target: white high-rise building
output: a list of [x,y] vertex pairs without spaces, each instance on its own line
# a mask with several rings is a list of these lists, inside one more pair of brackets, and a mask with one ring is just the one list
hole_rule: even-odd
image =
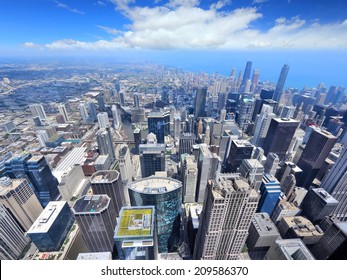
[[119,168],[121,176],[122,181],[126,183],[125,184],[132,182],[132,179],[134,175],[134,172],[132,163],[130,155],[130,151],[127,145],[123,144],[119,151]]
[[47,118],[47,117],[43,107],[41,104],[32,104],[28,106],[30,107],[29,108],[33,116],[33,117],[37,117],[37,116],[42,120],[48,119]]
[[209,181],[206,191],[207,193],[205,197],[203,209],[200,219],[199,228],[196,239],[194,255],[194,259],[213,260],[234,260],[239,259],[241,252],[247,238],[250,225],[258,204],[259,197],[255,190],[251,189],[245,180],[231,179],[220,177],[217,182],[216,180]]
[[180,136],[181,130],[181,116],[179,114],[175,114],[174,119],[174,136],[175,140],[178,140]]
[[183,202],[186,203],[194,203],[195,201],[195,195],[197,183],[198,172],[197,163],[194,155],[184,155],[186,156],[182,156],[182,171],[183,193]]
[[47,131],[43,130],[39,130],[37,133],[37,138],[39,142],[41,147],[46,147],[46,141],[48,141],[49,137]]
[[64,104],[62,104],[58,106],[59,113],[62,115],[65,123],[70,121],[69,120],[68,114],[66,108]]
[[81,102],[79,105],[80,114],[83,121],[88,121],[89,119],[89,115],[86,103],[85,102]]
[[269,128],[272,118],[276,117],[276,116],[273,112],[273,107],[272,107],[268,105],[264,104],[262,108],[262,109],[261,113],[257,116],[255,124],[254,135],[251,141],[252,144],[256,146],[261,146],[265,138]]
[[121,124],[120,120],[117,107],[116,105],[112,105],[112,110],[111,108],[113,120],[113,126],[116,130],[117,129],[120,127],[120,122]]
[[109,124],[108,114],[105,112],[101,112],[103,113],[98,113],[97,116],[99,126],[102,130],[102,128],[106,128]]
[[4,205],[0,204],[0,234],[1,238],[0,251],[0,260],[16,260],[22,253],[30,241],[30,239],[24,235],[24,231],[20,228],[18,224],[12,216],[7,210]]

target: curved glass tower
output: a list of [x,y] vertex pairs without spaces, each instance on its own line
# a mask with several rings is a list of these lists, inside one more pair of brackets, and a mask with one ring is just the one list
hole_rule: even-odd
[[158,253],[164,253],[169,252],[174,250],[179,242],[180,222],[182,195],[182,183],[177,180],[165,177],[152,176],[148,178],[138,180],[128,185],[130,200],[132,206],[154,206],[156,214],[156,224],[158,240]]

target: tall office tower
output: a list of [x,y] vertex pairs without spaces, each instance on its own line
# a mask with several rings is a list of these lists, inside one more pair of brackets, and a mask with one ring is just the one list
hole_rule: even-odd
[[181,158],[181,155],[184,154],[191,154],[192,148],[193,145],[195,144],[196,136],[194,133],[181,133],[179,139],[179,158]]
[[30,107],[29,108],[31,112],[33,117],[38,117],[41,119],[39,120],[43,120],[47,119],[47,117],[43,107],[41,104],[32,104],[28,106]]
[[297,164],[303,171],[301,175],[297,178],[297,185],[308,189],[315,178],[319,171],[322,167],[326,159],[337,140],[337,138],[330,133],[326,131],[320,131],[319,129],[315,129],[312,133],[305,147]]
[[304,215],[314,223],[317,224],[321,222],[324,218],[331,215],[338,205],[339,202],[322,188],[314,188],[309,190],[305,197],[301,206]]
[[109,124],[108,114],[105,112],[101,113],[99,113],[97,114],[98,124],[100,129],[105,128],[110,125]]
[[24,231],[27,231],[35,221],[42,211],[43,209],[40,203],[26,179],[14,179],[12,180],[7,177],[2,177],[0,180],[0,204],[5,206],[10,213],[15,219],[19,224]]
[[30,240],[25,234],[22,228],[18,224],[18,223],[15,219],[6,208],[4,205],[0,204],[0,234],[1,238],[0,255],[0,260],[15,260],[19,258],[23,251],[27,246],[29,244]]
[[110,155],[111,161],[113,162],[116,158],[115,152],[113,144],[113,136],[112,138],[111,130],[109,126],[105,127],[107,128],[102,128],[97,131],[96,135],[99,151],[100,154],[103,155]]
[[121,123],[119,113],[118,115],[118,110],[116,105],[112,105],[112,110],[111,108],[112,114],[113,127],[116,129],[119,129]]
[[5,162],[5,166],[6,172],[10,178],[14,179],[17,178],[28,178],[29,182],[32,186],[39,200],[43,207],[47,205],[49,201],[56,199],[59,194],[59,191],[57,187],[59,183],[53,175],[47,162],[44,156],[34,156],[33,158],[31,154],[23,154],[18,157],[14,157],[9,160]]
[[295,206],[300,207],[304,199],[308,192],[305,188],[297,187],[295,187],[293,192],[291,193],[290,197],[287,198],[287,201],[293,203]]
[[275,209],[279,201],[281,190],[280,184],[277,180],[276,178],[269,174],[264,174],[263,176],[263,180],[261,185],[260,188],[261,199],[260,199],[257,212],[265,212],[271,215]]
[[175,114],[174,121],[174,136],[175,140],[178,140],[180,136],[181,132],[181,118],[179,114]]
[[220,122],[224,122],[226,119],[226,111],[227,110],[223,109],[221,110],[220,111]]
[[293,106],[284,106],[281,111],[280,116],[282,118],[293,118],[294,114],[296,108]]
[[55,127],[51,126],[47,126],[46,128],[45,126],[45,131],[46,131],[49,138],[50,138],[57,134],[57,131]]
[[66,201],[51,201],[46,207],[40,215],[27,232],[27,234],[41,253],[42,252],[59,251],[74,221],[74,218],[72,214],[69,206]]
[[102,170],[104,171],[99,171],[95,173],[91,176],[90,181],[91,187],[93,191],[93,194],[98,195],[106,194],[111,200],[112,207],[114,208],[116,216],[118,217],[121,207],[125,206],[126,203],[125,196],[126,189],[122,185],[121,178],[119,172],[114,170]]
[[41,147],[46,147],[46,140],[47,142],[49,138],[47,132],[44,130],[40,130],[38,131],[37,132],[37,138],[39,142]]
[[225,92],[221,93],[219,93],[218,96],[218,105],[217,107],[218,111],[219,111],[225,108],[226,103],[227,93]]
[[250,78],[251,73],[252,63],[253,62],[249,61],[246,64],[246,65],[243,77],[239,90],[239,92],[243,93],[247,82]]
[[338,87],[336,86],[330,86],[329,90],[328,91],[325,99],[324,104],[328,104],[333,102],[334,97],[336,94],[338,90]]
[[154,175],[156,171],[165,171],[165,144],[149,143],[151,144],[143,144],[139,145],[139,148],[140,162],[142,178],[145,178]]
[[251,93],[251,80],[247,80],[247,81],[244,88],[244,93]]
[[135,148],[135,152],[133,153],[138,154],[139,152],[139,146],[141,143],[142,139],[141,132],[140,128],[136,128],[134,131],[134,136]]
[[87,195],[80,198],[76,201],[72,209],[73,213],[81,231],[83,238],[91,252],[113,252],[114,242],[113,238],[116,221],[117,216],[110,199],[106,194],[103,195]]
[[314,255],[316,259],[323,260],[328,259],[339,260],[346,259],[347,241],[347,222],[342,222],[332,217],[327,217],[320,225],[324,231],[323,237],[315,244],[311,250],[312,254]]
[[256,147],[254,150],[252,157],[253,159],[257,159],[263,164],[266,162],[263,160],[264,156],[264,150],[260,147]]
[[79,105],[80,114],[83,121],[87,122],[90,119],[87,107],[85,102],[81,102]]
[[[255,213],[252,219],[251,224],[249,230],[249,234],[246,243],[249,250],[249,255],[250,253],[252,259],[262,259],[265,255],[268,250],[277,239],[280,238],[280,234],[275,224],[271,220],[268,214],[264,212],[265,213]],[[257,256],[263,256],[259,258],[252,258],[252,256]]]
[[135,109],[139,109],[140,107],[139,95],[138,93],[134,93],[133,97],[134,101],[134,107]]
[[324,189],[336,199],[339,203],[333,214],[335,217],[341,221],[347,221],[347,147],[345,146],[342,151],[338,159],[329,173],[326,174],[323,179],[320,187]]
[[266,89],[262,89],[260,93],[260,98],[263,100],[267,99],[271,99],[271,100],[273,99],[274,91],[275,90],[271,89],[265,88]]
[[210,127],[208,124],[205,131],[204,139],[204,143],[208,145],[210,145],[210,136],[211,132]]
[[240,102],[239,108],[239,112],[237,116],[237,122],[241,130],[244,132],[246,131],[248,127],[251,122],[253,112],[254,108],[254,99],[242,98]]
[[164,137],[169,135],[170,133],[170,113],[171,112],[168,111],[164,112],[150,112],[148,115],[148,133],[154,133],[157,137],[158,143],[164,143]]
[[240,166],[239,171],[242,176],[243,177],[248,180],[249,185],[250,184],[251,188],[253,188],[257,191],[259,190],[260,184],[261,186],[264,170],[264,168],[262,164],[256,159],[246,159],[244,160],[243,160]]
[[100,95],[99,93],[96,97],[96,99],[98,103],[98,108],[100,112],[105,112],[106,110],[104,96],[101,92]]
[[198,118],[205,117],[205,111],[207,92],[207,88],[205,87],[202,88],[200,87],[196,89],[195,103],[194,108],[194,112],[195,118]]
[[264,164],[264,172],[267,173],[272,174],[270,175],[275,176],[277,169],[279,165],[279,160],[278,156],[274,153],[269,153]]
[[273,212],[271,216],[272,221],[277,224],[283,217],[288,217],[288,216],[292,217],[300,214],[301,213],[301,209],[296,206],[292,203],[284,200],[280,200],[277,206]]
[[301,239],[297,238],[293,239],[277,239],[273,245],[270,248],[265,257],[265,260],[313,260],[315,259],[312,255],[310,251],[305,245],[302,241]]
[[68,114],[66,108],[64,104],[60,104],[59,106],[58,104],[58,108],[59,112],[63,117],[65,123],[70,121],[69,120]]
[[252,77],[251,93],[252,92],[254,93],[258,85],[260,73],[260,70],[258,69],[254,69]]
[[267,157],[269,153],[275,153],[278,155],[280,162],[284,158],[286,154],[292,139],[297,128],[299,123],[298,121],[291,119],[272,118],[270,125],[265,139],[263,145],[264,152]]
[[196,187],[197,185],[198,171],[197,161],[195,160],[195,156],[186,154],[182,156],[181,161],[182,176],[183,190],[183,203],[194,203],[195,201]]
[[231,138],[229,144],[230,148],[228,148],[229,152],[225,159],[223,170],[223,172],[229,173],[230,172],[237,172],[237,170],[240,166],[243,160],[247,159],[251,159],[254,146],[250,144],[251,143],[247,140],[231,140]]
[[242,70],[240,70],[239,73],[237,80],[236,87],[236,89],[238,92],[241,86],[242,80]]
[[[294,175],[296,180],[302,171],[299,167],[292,162],[288,161],[285,162],[280,165],[282,165],[281,169],[277,175],[276,178],[280,181],[281,185],[286,179],[289,175]],[[290,193],[286,191],[285,191],[283,192]]]
[[284,86],[289,70],[289,65],[285,64],[282,68],[281,71],[276,87],[274,94],[274,95],[273,99],[278,102],[280,101],[282,93]]
[[206,191],[207,193],[205,197],[203,209],[200,219],[200,223],[195,244],[194,259],[213,260],[234,260],[238,259],[248,235],[248,231],[258,203],[258,196],[255,190],[251,189],[246,181],[242,180],[232,180],[221,177],[218,181],[215,180],[209,181]]
[[252,144],[256,146],[262,146],[264,142],[265,138],[270,126],[271,120],[277,116],[273,113],[273,108],[269,105],[264,104],[260,113],[257,117],[254,126],[254,135],[251,141]]
[[125,107],[125,92],[119,92],[119,96],[120,102],[121,107]]
[[119,259],[124,260],[152,260],[156,259],[157,251],[156,237],[155,220],[155,210],[154,206],[139,206],[137,207],[122,207],[119,217],[119,221],[116,226],[114,238],[115,243],[118,253]]
[[125,144],[124,144],[119,151],[119,168],[121,176],[122,181],[126,184],[127,184],[131,182],[134,174],[133,167],[130,155],[130,151],[127,145]]
[[197,159],[198,163],[198,180],[196,192],[195,201],[201,203],[204,201],[206,187],[209,179],[216,179],[216,172],[219,166],[220,160],[216,153],[211,152],[206,144],[200,144],[199,151]]
[[165,253],[171,251],[176,246],[179,241],[179,234],[182,198],[182,184],[180,181],[166,177],[162,177],[152,176],[153,177],[138,180],[128,185],[129,195],[132,206],[154,206],[156,214],[156,225],[158,240],[158,253]]
[[96,109],[95,103],[92,101],[88,101],[87,106],[88,107],[89,119],[91,122],[95,122],[97,118]]

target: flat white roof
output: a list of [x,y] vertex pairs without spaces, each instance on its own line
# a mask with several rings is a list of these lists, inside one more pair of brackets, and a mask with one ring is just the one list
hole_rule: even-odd
[[100,252],[96,253],[80,253],[77,258],[77,260],[110,260],[112,259],[112,255],[111,252]]

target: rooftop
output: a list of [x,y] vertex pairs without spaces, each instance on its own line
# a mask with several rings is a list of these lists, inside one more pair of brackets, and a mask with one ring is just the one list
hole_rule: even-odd
[[277,228],[270,218],[269,214],[265,212],[263,213],[255,213],[252,222],[253,224],[257,230],[262,236],[267,235],[272,235],[277,234],[278,236],[280,235],[278,230]]
[[315,227],[309,220],[301,216],[297,216],[293,217],[283,217],[281,223],[285,223],[288,227],[293,229],[297,237],[321,236],[323,235],[323,233],[321,229]]
[[111,252],[99,252],[95,253],[80,253],[77,258],[77,260],[110,260],[112,259],[112,255]]
[[82,214],[85,213],[99,213],[107,208],[109,204],[111,199],[106,195],[87,195],[77,200],[73,207],[74,213]]
[[182,183],[180,181],[173,179],[165,177],[160,177],[153,176],[146,178],[137,180],[137,181],[131,183],[128,187],[130,189],[136,192],[147,194],[161,194],[170,192],[182,187]]
[[299,239],[278,239],[275,241],[277,245],[286,257],[290,260],[297,260],[299,259],[304,260],[302,259],[310,260],[314,260],[314,258],[310,252],[301,240],[301,239],[297,238]]
[[115,237],[127,238],[136,237],[148,237],[153,235],[154,224],[154,207],[152,206],[143,207],[123,207],[120,212],[119,219],[115,232]]
[[0,180],[0,196],[4,196],[10,191],[14,190],[21,184],[25,181],[27,180],[25,179],[11,179],[8,177],[1,177]]
[[63,208],[67,203],[66,201],[52,201],[48,203],[48,204],[44,209],[40,215],[33,224],[30,228],[27,233],[31,234],[36,233],[43,233],[48,232],[50,228],[56,219]]
[[294,123],[298,124],[300,122],[294,119],[286,118],[273,118],[273,120],[278,122],[281,123]]
[[104,164],[110,157],[109,155],[99,155],[95,161],[94,164],[96,165],[100,164]]
[[247,140],[233,140],[232,142],[238,147],[255,147]]
[[330,204],[338,204],[339,202],[332,196],[322,188],[313,188],[312,191],[318,195],[321,199]]
[[98,171],[92,175],[91,180],[90,178],[91,183],[107,183],[112,182],[118,179],[120,175],[118,171],[108,170],[101,170],[103,171]]

